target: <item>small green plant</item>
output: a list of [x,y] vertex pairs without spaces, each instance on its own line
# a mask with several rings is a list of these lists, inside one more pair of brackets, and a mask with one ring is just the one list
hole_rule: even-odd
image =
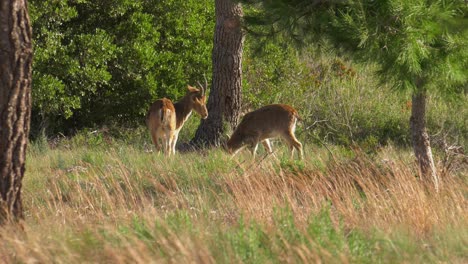
[[282,158],[280,164],[281,168],[284,170],[294,173],[302,173],[305,168],[305,164],[303,161],[299,160],[292,160],[288,157],[289,158]]

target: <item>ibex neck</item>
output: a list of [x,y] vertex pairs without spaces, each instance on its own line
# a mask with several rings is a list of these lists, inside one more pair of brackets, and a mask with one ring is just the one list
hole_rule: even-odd
[[174,104],[174,105],[176,112],[176,129],[178,129],[183,126],[183,125],[187,119],[188,119],[191,114],[192,110],[190,103],[190,97],[185,96],[179,101]]

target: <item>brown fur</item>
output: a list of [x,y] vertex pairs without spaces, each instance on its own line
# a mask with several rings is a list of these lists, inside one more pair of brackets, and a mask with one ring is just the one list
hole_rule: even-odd
[[151,134],[152,140],[157,150],[159,151],[163,150],[168,155],[175,154],[175,147],[178,137],[178,135],[183,125],[190,115],[193,109],[204,119],[207,118],[208,114],[206,107],[206,98],[202,91],[189,85],[186,94],[182,99],[175,103],[166,98],[156,100],[151,106],[147,115],[146,122]]
[[297,120],[300,120],[298,113],[294,108],[288,105],[280,104],[271,104],[246,114],[227,143],[227,148],[230,153],[236,153],[245,146],[249,147],[254,157],[259,142],[262,142],[266,150],[271,153],[272,151],[269,139],[277,137],[281,137],[288,145],[291,151],[291,159],[294,154],[294,149],[298,150],[300,159],[303,155],[302,149],[302,145],[296,138],[294,134]]

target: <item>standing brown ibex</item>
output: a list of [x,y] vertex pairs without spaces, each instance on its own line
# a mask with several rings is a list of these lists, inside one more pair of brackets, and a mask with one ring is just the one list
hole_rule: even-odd
[[294,134],[297,120],[300,119],[297,111],[292,106],[281,104],[271,104],[246,114],[230,138],[227,143],[227,149],[229,153],[235,154],[244,147],[247,146],[254,157],[259,143],[261,141],[268,153],[273,153],[269,139],[277,137],[281,137],[289,146],[291,153],[291,159],[294,155],[294,149],[298,150],[300,160],[303,156],[302,145],[296,138]]
[[192,86],[188,85],[186,94],[182,99],[175,103],[166,98],[156,100],[151,106],[146,117],[146,123],[150,131],[153,143],[154,143],[158,151],[162,150],[167,155],[175,154],[175,148],[179,132],[184,124],[190,116],[193,109],[205,120],[208,116],[208,112],[206,106],[206,98],[205,93],[207,85],[206,78],[205,80],[206,85],[204,87],[198,83],[201,89],[200,90]]

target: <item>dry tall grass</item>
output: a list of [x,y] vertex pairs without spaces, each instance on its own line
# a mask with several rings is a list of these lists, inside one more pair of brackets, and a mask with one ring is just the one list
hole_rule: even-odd
[[102,150],[62,149],[30,154],[23,195],[26,210],[25,233],[9,229],[1,230],[0,259],[6,263],[151,263],[290,262],[344,263],[353,262],[467,262],[467,189],[466,176],[445,176],[440,193],[435,193],[430,183],[426,184],[415,177],[416,169],[411,160],[392,150],[386,150],[372,158],[360,153],[333,161],[323,157],[327,156],[324,150],[314,149],[304,163],[293,162],[270,156],[253,162],[233,160],[219,150],[204,154],[182,154],[167,160],[162,156],[145,153],[131,147]]

